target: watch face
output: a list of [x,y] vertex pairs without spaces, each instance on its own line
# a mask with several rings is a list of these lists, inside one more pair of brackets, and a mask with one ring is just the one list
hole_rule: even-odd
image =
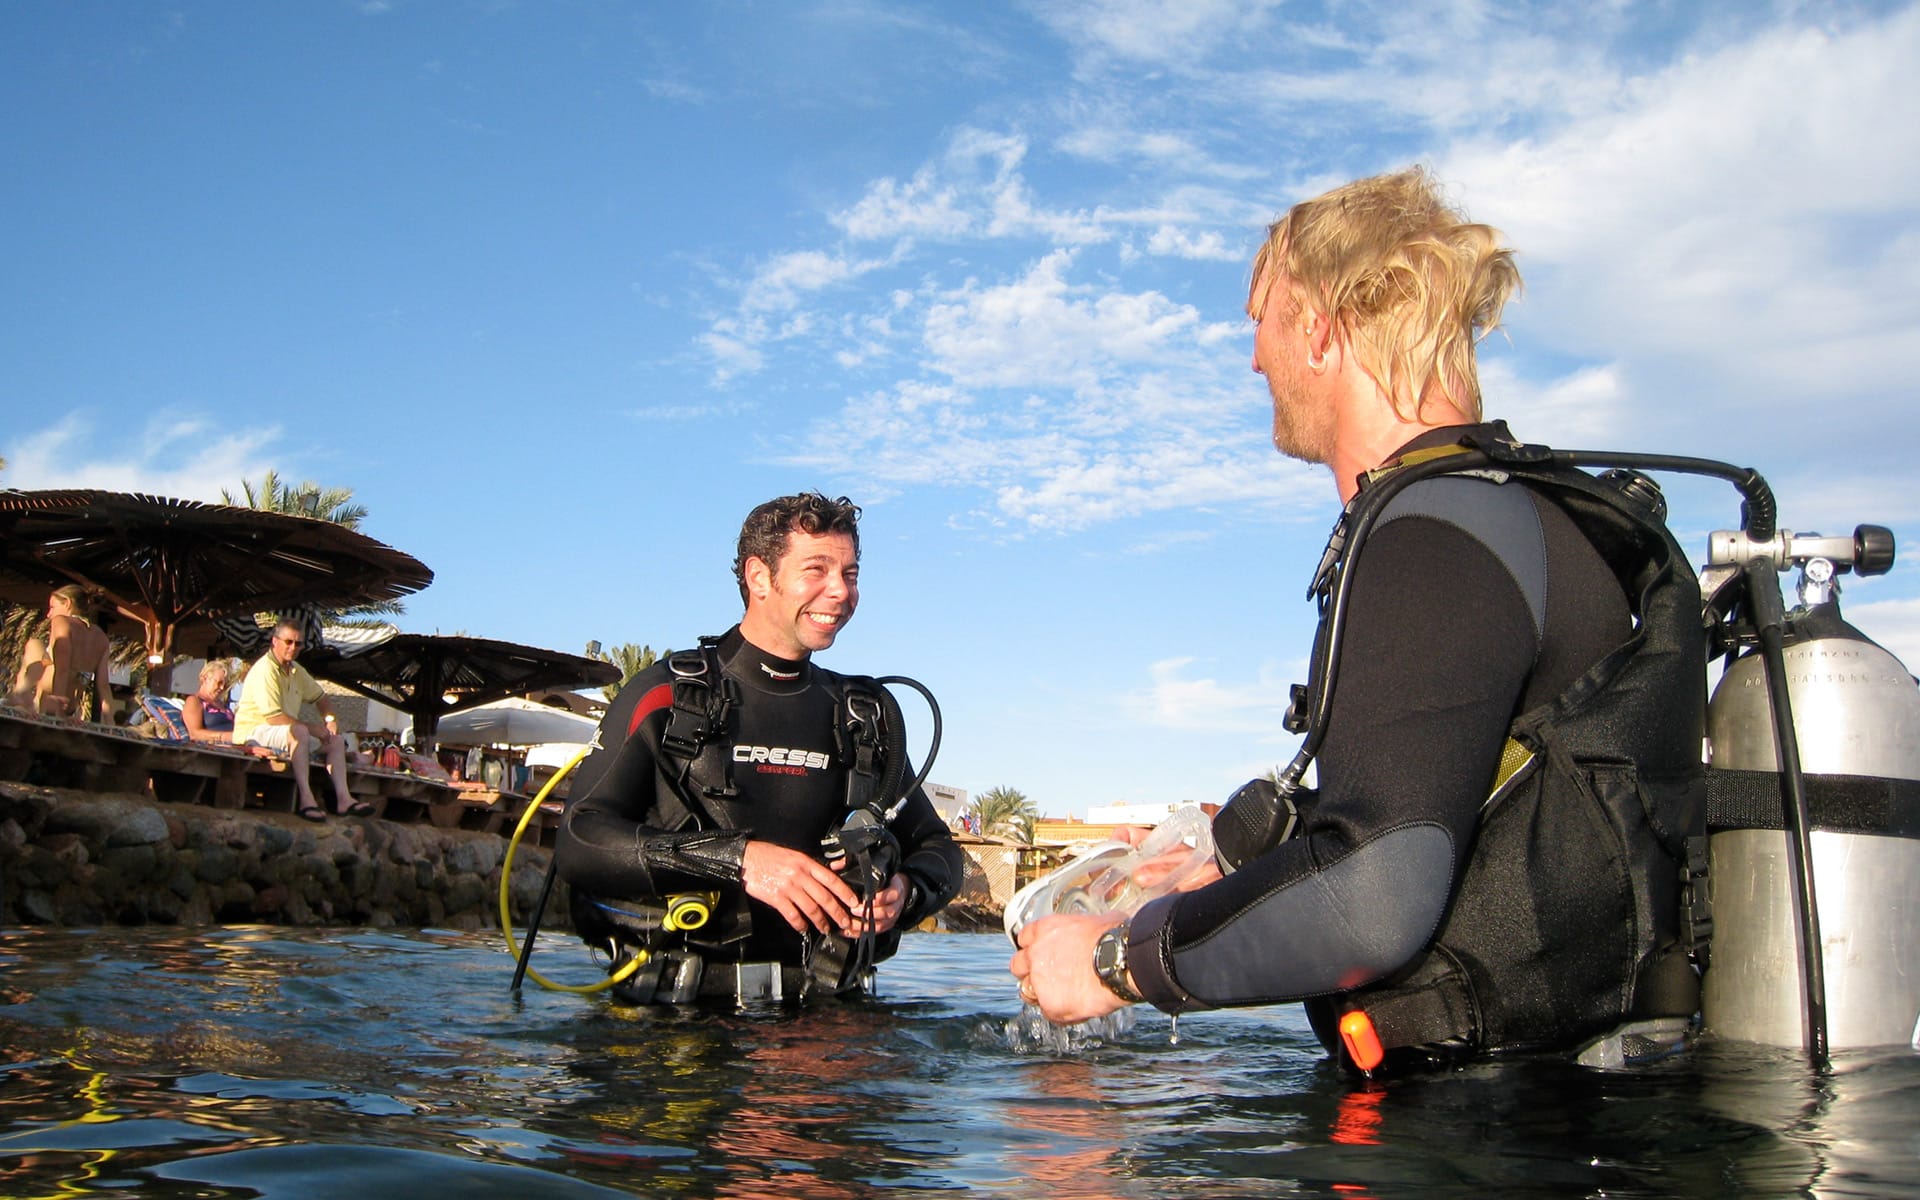
[[1123,923],[1104,932],[1096,944],[1094,959],[1096,974],[1107,989],[1126,1003],[1138,1003],[1142,998],[1128,979],[1127,952],[1127,927]]

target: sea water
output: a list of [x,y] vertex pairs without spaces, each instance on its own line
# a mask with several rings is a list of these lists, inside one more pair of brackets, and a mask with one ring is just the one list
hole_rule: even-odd
[[[0,1196],[297,1198],[683,1196],[767,1197],[1714,1196],[1920,1196],[1920,1056],[1906,1050],[1841,1056],[1821,1075],[1793,1052],[1713,1043],[1637,1071],[1597,1071],[1559,1062],[1501,1062],[1370,1086],[1328,1066],[1295,1007],[1184,1016],[1175,1042],[1168,1017],[1145,1008],[1097,1036],[1024,1038],[1003,936],[912,934],[882,971],[880,999],[793,1012],[636,1010],[532,987],[510,994],[512,963],[496,933],[233,928],[147,929],[0,930]],[[543,939],[534,966],[558,980],[585,982],[596,973],[584,950],[560,937]]]

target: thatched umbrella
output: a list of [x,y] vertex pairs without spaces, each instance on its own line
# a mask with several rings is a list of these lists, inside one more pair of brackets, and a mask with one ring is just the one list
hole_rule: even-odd
[[480,638],[402,633],[348,657],[326,649],[301,659],[313,674],[409,713],[413,718],[416,743],[423,752],[431,751],[441,716],[542,688],[600,686],[619,681],[619,670],[610,663],[526,645]]
[[0,491],[0,596],[30,604],[44,601],[47,589],[74,582],[99,592],[119,611],[141,623],[150,664],[168,664],[181,626],[220,614],[273,611],[301,604],[346,607],[396,599],[425,588],[434,574],[415,558],[336,523],[282,513],[145,495],[88,490],[16,491]]

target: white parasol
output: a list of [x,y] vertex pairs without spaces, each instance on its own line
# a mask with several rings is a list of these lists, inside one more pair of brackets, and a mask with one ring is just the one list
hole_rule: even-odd
[[509,698],[441,715],[436,733],[437,740],[445,744],[471,746],[504,745],[524,746],[551,743],[588,743],[599,726],[595,720],[556,707],[515,698]]

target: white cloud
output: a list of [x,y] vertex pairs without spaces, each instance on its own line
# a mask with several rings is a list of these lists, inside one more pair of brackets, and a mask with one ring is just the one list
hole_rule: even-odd
[[1111,124],[1085,124],[1068,132],[1059,142],[1060,149],[1075,156],[1105,162],[1138,160],[1190,167],[1204,160],[1204,154],[1192,140],[1179,134],[1164,132],[1144,132],[1116,122]]
[[742,304],[747,310],[781,310],[793,308],[804,295],[841,283],[850,281],[888,264],[888,260],[858,260],[817,251],[798,251],[778,256],[757,272],[746,289]]
[[660,77],[651,77],[640,80],[640,86],[651,96],[657,99],[691,105],[707,103],[711,98],[704,89],[681,81]]
[[1155,230],[1148,240],[1148,248],[1151,253],[1181,258],[1233,262],[1244,257],[1239,247],[1229,247],[1224,237],[1217,231],[1209,230],[1196,234],[1164,223]]
[[[823,465],[855,459],[873,481],[964,483],[992,496],[988,519],[1020,528],[1068,528],[1235,495],[1289,502],[1269,451],[1247,431],[1241,324],[1214,319],[1238,301],[1181,290],[1180,263],[1238,263],[1249,255],[1265,222],[1290,199],[1423,155],[1474,216],[1502,226],[1519,250],[1533,290],[1513,314],[1514,347],[1493,346],[1482,364],[1490,414],[1510,417],[1524,437],[1566,447],[1646,446],[1651,427],[1677,452],[1740,457],[1783,418],[1839,393],[1857,402],[1821,413],[1857,430],[1920,368],[1920,102],[1904,84],[1907,63],[1920,60],[1920,9],[1823,30],[1793,16],[1748,34],[1763,18],[1728,9],[1650,19],[1608,5],[1500,10],[1463,0],[1415,14],[1385,3],[1344,6],[1341,27],[1300,25],[1295,8],[1125,5],[1043,4],[1039,14],[1082,58],[1071,90],[1021,111],[1023,129],[962,121],[942,148],[909,176],[881,177],[828,222],[850,243],[895,242],[885,261],[805,248],[767,261],[740,310],[707,332],[722,381],[762,367],[765,344],[780,337],[824,342],[819,360],[873,375],[909,361],[900,379],[867,389],[819,426],[801,460]],[[1246,38],[1289,34],[1274,55],[1198,54],[1227,28]],[[1312,105],[1297,148],[1248,141],[1249,130],[1282,126]],[[775,328],[752,318],[811,297],[821,305]],[[911,264],[919,278],[875,287],[878,267]],[[1856,467],[1860,490],[1888,484]]]
[[[936,162],[923,166],[905,184],[890,176],[871,183],[857,203],[827,218],[850,240],[894,240],[888,258],[863,258],[822,250],[796,250],[771,258],[743,287],[737,313],[716,319],[701,340],[720,384],[762,369],[766,340],[808,332],[804,323],[777,333],[756,319],[760,313],[794,308],[810,296],[846,295],[851,306],[873,305],[879,298],[854,286],[864,275],[908,261],[923,244],[966,242],[989,254],[996,242],[1039,243],[1053,249],[1024,280],[987,287],[974,282],[942,288],[937,264],[916,290],[892,288],[892,307],[902,308],[917,295],[932,297],[921,320],[937,368],[970,385],[1086,386],[1088,354],[1134,362],[1157,355],[1173,327],[1198,321],[1195,311],[1152,292],[1130,294],[1116,288],[1097,298],[1090,288],[1068,290],[1060,276],[1067,250],[1114,241],[1121,230],[1140,229],[1149,255],[1199,261],[1233,261],[1246,255],[1219,228],[1244,224],[1258,212],[1229,192],[1181,183],[1156,204],[1125,209],[1051,206],[1037,201],[1021,170],[1031,148],[1024,135],[965,126],[954,133]],[[841,368],[871,367],[883,355],[886,341],[857,331],[881,318],[842,311],[830,324],[842,341],[825,352]],[[1135,259],[1139,250],[1129,241],[1118,248],[1123,262]],[[1172,154],[1184,143],[1163,138],[1158,148]],[[1201,342],[1217,338],[1219,330],[1208,329]]]
[[883,178],[870,185],[865,195],[852,207],[833,216],[833,222],[850,237],[859,240],[926,237],[957,238],[970,230],[973,218],[959,207],[962,202],[956,187],[936,182],[932,167],[923,167],[905,185],[891,178]]
[[1686,361],[1757,408],[1776,410],[1814,395],[1898,396],[1920,364],[1920,117],[1920,94],[1911,85],[1911,65],[1920,59],[1920,7],[1839,33],[1798,25],[1781,26],[1714,52],[1687,56],[1645,77],[1622,76],[1600,91],[1606,104],[1530,139],[1477,136],[1447,151],[1439,167],[1478,216],[1503,227],[1529,264],[1544,264],[1554,284],[1534,291],[1542,330],[1564,349]]
[[1900,659],[1910,674],[1920,670],[1920,597],[1844,605],[1845,616],[1851,624]]
[[656,405],[636,407],[627,411],[626,416],[638,422],[686,423],[728,414],[735,410],[728,406],[715,404],[695,405]]
[[1233,44],[1249,26],[1257,24],[1264,12],[1278,7],[1281,0],[1186,0],[1174,5],[1155,0],[1101,0],[1097,3],[1055,2],[1037,4],[1037,12],[1081,54],[1136,63],[1162,64],[1192,61],[1224,43]]
[[850,237],[863,240],[904,237],[953,239],[972,235],[990,238],[1040,238],[1069,245],[1102,241],[1112,236],[1097,212],[1050,209],[1035,203],[1019,168],[1029,149],[1025,137],[968,127],[956,132],[938,166],[923,166],[906,185],[888,176],[873,183],[859,202],[831,218]]
[[1896,527],[1920,522],[1920,489],[1913,486],[1911,465],[1893,477],[1821,458],[1812,461],[1791,455],[1778,465],[1763,470],[1781,503],[1781,524],[1799,531],[1817,530],[1833,534],[1849,532],[1861,522]]
[[1032,481],[1002,487],[996,494],[998,510],[1034,529],[1061,531],[1153,512],[1230,504],[1238,501],[1315,503],[1325,500],[1326,480],[1299,467],[1289,468],[1268,448],[1223,445],[1209,438],[1182,438],[1157,432],[1126,447],[1108,447],[1081,457],[1043,464]]
[[1604,448],[1624,445],[1632,432],[1617,364],[1582,367],[1563,377],[1539,384],[1517,377],[1510,359],[1490,358],[1481,360],[1480,371],[1484,407],[1487,417],[1509,419],[1520,438],[1562,448]]
[[1189,656],[1156,661],[1148,666],[1149,682],[1145,687],[1124,697],[1124,708],[1135,719],[1154,728],[1221,733],[1244,733],[1268,738],[1282,730],[1281,721],[1289,704],[1289,685],[1275,678],[1263,677],[1251,683],[1225,683],[1213,677],[1191,677],[1187,673],[1197,660]]
[[758,372],[765,363],[758,344],[767,336],[764,322],[721,318],[699,340],[715,364],[714,377],[716,383],[725,383],[737,375]]
[[1079,245],[1101,242],[1112,236],[1097,213],[1049,210],[1034,204],[1024,181],[1016,176],[997,183],[989,197],[991,212],[986,231],[991,237],[1041,237],[1058,244]]
[[1259,401],[1243,389],[1195,388],[1181,376],[1152,375],[1109,384],[1084,400],[1040,402],[931,382],[909,382],[851,399],[836,416],[812,429],[806,445],[780,459],[858,479],[863,489],[887,485],[956,486],[987,490],[993,505],[965,522],[1012,530],[1059,532],[1131,516],[1218,505],[1254,511],[1323,506],[1329,489],[1319,470],[1278,457],[1248,425],[1248,405]]
[[1200,326],[1199,315],[1191,306],[1175,304],[1156,292],[1126,293],[1070,284],[1066,277],[1073,255],[1064,249],[1045,256],[1017,281],[983,288],[972,284],[931,304],[923,321],[931,366],[967,386],[1090,388],[1115,364],[1145,362],[1176,352]]
[[92,489],[150,494],[182,499],[218,502],[222,488],[235,489],[242,479],[256,478],[274,464],[267,453],[282,437],[278,426],[231,432],[209,420],[172,411],[155,414],[142,428],[118,439],[125,446],[106,449],[102,443],[117,440],[102,434],[96,424],[84,415],[70,415],[55,425],[22,435],[0,452],[7,464],[1,483],[19,490]]

